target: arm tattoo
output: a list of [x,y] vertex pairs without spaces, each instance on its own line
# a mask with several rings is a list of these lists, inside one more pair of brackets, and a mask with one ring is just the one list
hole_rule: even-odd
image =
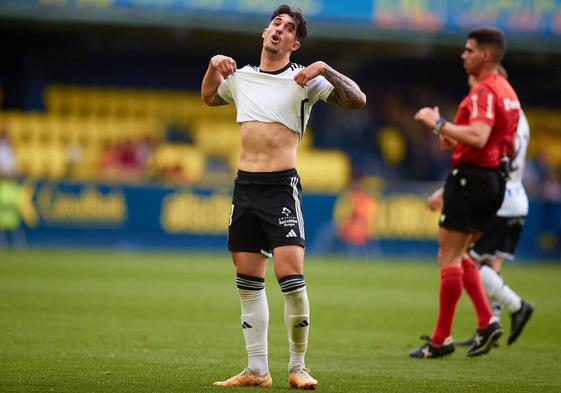
[[327,99],[327,103],[332,103],[342,107],[351,108],[361,108],[364,104],[364,96],[359,87],[354,81],[342,74],[327,66],[323,75],[334,87],[334,89]]

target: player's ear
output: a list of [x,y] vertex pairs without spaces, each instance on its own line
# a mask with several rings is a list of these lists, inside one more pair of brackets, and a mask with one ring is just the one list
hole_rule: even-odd
[[484,60],[487,61],[492,61],[493,57],[493,54],[492,49],[486,46],[483,51]]
[[267,28],[264,28],[262,34],[262,38],[265,38],[265,33],[266,35]]
[[292,50],[293,51],[295,51],[299,49],[301,45],[300,43],[301,42],[297,40],[293,43]]

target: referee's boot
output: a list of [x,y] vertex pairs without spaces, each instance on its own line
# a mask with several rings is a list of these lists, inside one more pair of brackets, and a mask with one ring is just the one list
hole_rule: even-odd
[[[470,337],[462,340],[459,340],[455,341],[456,346],[459,346],[468,347],[474,344],[474,337]],[[499,341],[495,341],[493,345],[494,348],[498,348],[500,345],[499,346]]]
[[534,306],[529,303],[527,303],[522,300],[521,302],[521,306],[519,310],[511,314],[511,332],[507,342],[509,346],[514,343],[522,332],[522,331],[532,315],[534,310]]
[[452,354],[455,350],[455,346],[452,337],[447,338],[442,345],[435,345],[432,341],[429,336],[421,336],[421,339],[427,339],[426,343],[419,348],[411,351],[409,354],[411,357],[418,358],[434,358],[443,357]]
[[489,352],[497,341],[503,334],[503,329],[501,325],[498,321],[494,321],[490,323],[490,324],[483,328],[477,329],[476,333],[474,337],[473,342],[465,354],[470,357],[483,355]]

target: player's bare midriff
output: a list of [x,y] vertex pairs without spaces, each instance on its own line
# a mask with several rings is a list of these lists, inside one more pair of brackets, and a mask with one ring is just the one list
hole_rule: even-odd
[[299,139],[298,134],[280,123],[249,121],[241,124],[241,145],[238,169],[249,172],[269,172],[280,171],[295,168],[296,164],[296,155]]

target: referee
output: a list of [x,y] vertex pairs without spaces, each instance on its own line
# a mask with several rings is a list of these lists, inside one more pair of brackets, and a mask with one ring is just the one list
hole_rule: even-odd
[[507,175],[503,169],[504,159],[513,140],[519,120],[520,104],[516,93],[507,80],[497,72],[506,51],[506,41],[503,31],[489,27],[472,30],[469,34],[461,56],[466,72],[478,81],[460,104],[454,122],[449,121],[440,116],[438,108],[424,107],[416,113],[415,118],[434,131],[439,137],[443,147],[453,147],[452,170],[446,180],[444,188],[444,203],[439,225],[439,243],[438,260],[440,267],[439,311],[435,328],[432,335],[423,346],[410,352],[410,356],[418,358],[432,358],[444,356],[454,352],[455,346],[451,335],[453,319],[457,303],[465,287],[475,307],[478,319],[478,326],[473,344],[468,348],[467,356],[476,356],[488,353],[504,331],[498,320],[494,317],[482,286],[480,275],[473,261],[462,258],[473,238],[496,213],[503,201]]

